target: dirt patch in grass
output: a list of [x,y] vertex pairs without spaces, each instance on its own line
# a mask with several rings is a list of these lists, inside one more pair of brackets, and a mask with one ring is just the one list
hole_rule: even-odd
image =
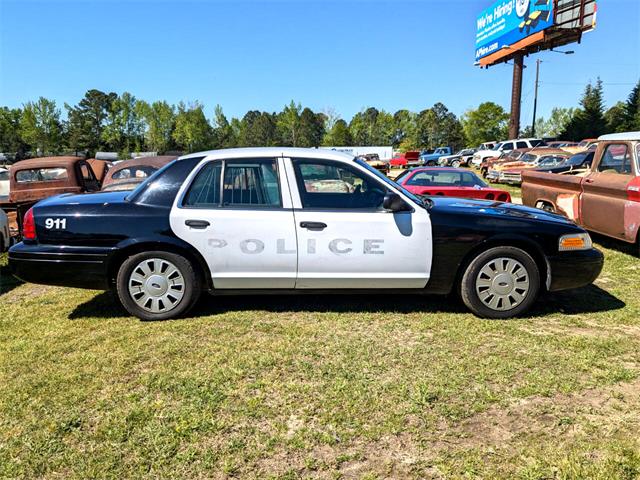
[[634,425],[640,426],[640,378],[631,382],[618,384],[605,388],[598,388],[564,395],[560,394],[549,397],[532,397],[520,400],[506,407],[495,406],[480,414],[466,420],[443,433],[449,443],[457,448],[499,448],[509,444],[518,439],[533,436],[569,437],[581,433],[585,433],[585,423],[591,427],[613,429],[622,425],[628,428]]

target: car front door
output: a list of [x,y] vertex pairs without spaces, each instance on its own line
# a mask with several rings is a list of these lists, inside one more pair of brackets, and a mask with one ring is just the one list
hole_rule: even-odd
[[244,158],[237,159],[214,160],[204,163],[192,177],[190,185],[179,196],[171,214],[171,227],[178,237],[193,245],[202,254],[210,269],[215,289],[293,289],[295,284],[297,261],[296,237],[293,210],[286,182],[282,181],[282,158]]
[[382,208],[383,196],[392,189],[382,180],[356,163],[329,160],[297,158],[287,160],[287,176],[292,194],[298,246],[298,271],[296,289],[424,288],[429,278],[432,253],[432,237],[430,219],[426,209],[416,205],[409,211],[393,213]]
[[636,174],[636,168],[631,147],[625,143],[612,143],[604,146],[603,151],[597,166],[583,181],[583,192],[581,198],[581,215],[584,226],[588,229],[624,240],[633,241],[629,236],[625,227],[625,211],[628,200],[627,187]]

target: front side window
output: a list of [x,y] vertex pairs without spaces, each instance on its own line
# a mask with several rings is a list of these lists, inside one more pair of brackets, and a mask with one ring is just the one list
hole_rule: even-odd
[[507,151],[515,149],[512,142],[507,142],[502,145],[502,149]]
[[55,167],[51,168],[40,168],[24,170],[21,170],[16,173],[16,181],[19,183],[42,182],[51,181],[58,181],[67,179],[68,177],[67,169],[62,167]]
[[252,207],[260,208],[281,206],[280,192],[276,161],[272,159],[249,159],[245,160],[230,160],[222,162],[211,162],[204,166],[197,175],[187,193],[184,200],[183,205],[193,207]]
[[386,192],[386,188],[353,167],[341,163],[323,160],[294,160],[294,168],[296,172],[297,182],[303,207],[308,208],[353,209],[381,209]]
[[614,173],[630,175],[632,172],[631,162],[632,162],[631,156],[628,148],[626,144],[609,144],[603,153],[602,158],[598,167],[598,172],[609,173]]
[[[527,148],[528,146],[526,142],[522,141],[519,141],[516,143],[517,147],[515,148]],[[533,145],[533,142],[532,143]]]

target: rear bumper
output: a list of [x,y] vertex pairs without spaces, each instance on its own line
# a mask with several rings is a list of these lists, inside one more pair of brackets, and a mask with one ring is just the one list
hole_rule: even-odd
[[598,276],[603,268],[604,260],[603,254],[598,249],[590,249],[590,250],[571,252],[564,252],[552,257],[547,257],[550,273],[550,282],[548,286],[549,291],[555,291],[564,290],[581,287],[591,284]]
[[109,288],[107,260],[111,249],[105,248],[75,247],[48,245],[31,245],[20,242],[11,248],[8,255],[9,265],[14,275],[23,281],[40,284],[72,287],[79,288],[105,290]]

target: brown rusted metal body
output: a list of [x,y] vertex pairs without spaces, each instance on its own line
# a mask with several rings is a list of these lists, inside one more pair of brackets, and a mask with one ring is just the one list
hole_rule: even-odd
[[[569,218],[589,230],[631,243],[637,242],[640,222],[640,140],[608,140],[599,142],[591,169],[563,174],[556,174],[533,171],[523,172],[522,195],[523,204],[530,206],[552,210]],[[604,162],[605,155],[614,148],[622,149],[626,147],[627,156],[623,167],[611,168]]]
[[113,163],[109,161],[92,158],[87,160],[87,162],[91,167],[95,175],[98,182],[102,183],[109,169],[112,167]]
[[[97,189],[92,186],[87,185],[80,169],[86,167],[91,168],[87,162],[81,157],[61,156],[59,157],[51,157],[35,158],[21,161],[11,166],[10,173],[10,189],[9,202],[18,203],[35,201],[63,193],[78,193]],[[53,170],[58,169],[64,173],[55,178],[51,178],[44,180],[38,180],[20,181],[21,172],[30,172],[40,170]]]
[[102,183],[102,190],[108,190],[112,191],[119,190],[130,190],[134,188],[154,172],[176,158],[176,156],[155,156],[153,157],[142,157],[130,160],[126,160],[118,163],[112,166],[107,173]]

